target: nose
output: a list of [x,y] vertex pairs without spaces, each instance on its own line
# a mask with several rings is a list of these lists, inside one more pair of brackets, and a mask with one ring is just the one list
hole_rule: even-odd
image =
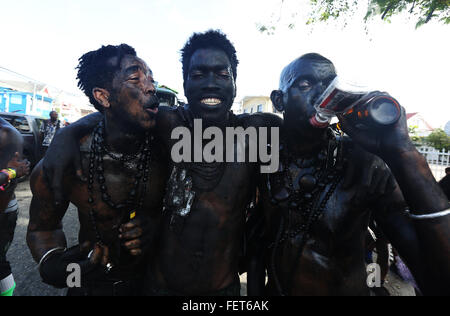
[[144,83],[144,91],[146,94],[155,95],[156,93],[156,86],[157,84],[153,79],[147,78]]
[[318,83],[317,83],[312,94],[312,103],[314,104],[322,94],[328,86],[321,82],[320,82]]
[[203,87],[204,90],[219,90],[219,85],[217,84],[217,80],[216,76],[213,72],[209,72],[205,79],[205,84]]

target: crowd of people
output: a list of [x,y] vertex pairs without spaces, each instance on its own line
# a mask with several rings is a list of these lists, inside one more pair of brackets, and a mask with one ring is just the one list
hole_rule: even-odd
[[[316,53],[305,54],[288,64],[281,73],[279,88],[271,92],[272,103],[284,118],[268,113],[234,115],[231,109],[235,97],[238,60],[235,48],[226,35],[217,30],[192,35],[181,50],[184,90],[188,103],[179,108],[159,107],[153,72],[130,45],[105,46],[80,56],[77,77],[79,87],[98,111],[55,133],[59,124],[54,114],[44,129],[46,155],[31,173],[30,184],[33,195],[27,237],[27,243],[44,283],[60,288],[68,287],[68,296],[146,295],[155,296],[240,296],[239,273],[247,272],[248,295],[292,296],[299,295],[378,295],[367,283],[366,259],[368,231],[375,231],[393,246],[413,277],[420,294],[441,295],[450,293],[449,201],[433,176],[425,160],[417,151],[409,138],[404,108],[398,122],[394,126],[362,130],[346,116],[339,116],[339,124],[317,127],[309,123],[315,112],[314,103],[337,75],[334,65],[330,60]],[[273,173],[261,173],[262,158],[255,161],[197,159],[209,142],[196,143],[194,130],[197,120],[201,120],[202,133],[213,130],[226,134],[227,128],[274,128],[279,131],[278,143],[256,145],[269,147],[272,155],[279,153],[279,168]],[[1,179],[6,186],[0,193],[0,236],[14,228],[3,223],[16,221],[5,217],[13,203],[14,178],[27,172],[27,163],[21,160],[20,135],[9,137],[2,133],[13,133],[7,123],[1,121]],[[68,248],[61,221],[70,203],[77,207],[80,225],[79,244]],[[192,132],[191,150],[183,152],[184,161],[174,161],[173,154],[176,142],[172,132],[180,126]],[[80,266],[81,285],[68,286],[69,265]],[[228,157],[224,146],[218,145],[214,152],[219,158]],[[13,288],[10,281],[1,291],[11,293]],[[248,152],[251,140],[244,143],[244,151]],[[235,141],[234,148],[243,145]]]

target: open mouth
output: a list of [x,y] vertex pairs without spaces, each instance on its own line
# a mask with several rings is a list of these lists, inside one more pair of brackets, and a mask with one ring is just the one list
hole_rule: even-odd
[[205,105],[208,106],[216,106],[222,102],[222,100],[218,98],[204,98],[200,100],[200,103]]
[[158,112],[159,102],[160,101],[153,101],[148,105],[144,106],[144,110],[150,113],[155,114]]
[[148,107],[144,109],[147,110],[145,111],[155,114],[159,113],[158,112],[158,107]]

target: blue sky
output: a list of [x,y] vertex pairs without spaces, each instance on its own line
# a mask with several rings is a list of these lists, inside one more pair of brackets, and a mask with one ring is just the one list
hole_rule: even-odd
[[[204,31],[211,28],[222,29],[236,46],[240,63],[238,68],[237,85],[238,93],[236,101],[247,95],[267,95],[278,86],[278,78],[282,68],[292,60],[302,54],[314,51],[322,54],[334,61],[339,74],[367,83],[376,89],[388,91],[406,107],[408,112],[421,112],[434,127],[438,127],[450,120],[450,106],[447,95],[450,69],[449,25],[431,23],[415,30],[414,23],[401,16],[393,19],[391,24],[374,21],[368,24],[369,30],[367,35],[359,19],[350,19],[348,27],[342,29],[342,22],[332,23],[310,27],[304,25],[307,1],[302,1],[296,30],[288,31],[281,27],[275,36],[268,36],[257,32],[256,23],[267,21],[276,10],[279,0],[163,0],[156,1],[80,0],[16,0],[3,2],[0,25],[3,35],[0,52],[0,66],[7,68],[68,91],[76,91],[75,70],[78,58],[84,53],[106,44],[126,43],[136,48],[139,56],[145,60],[153,70],[156,80],[182,92],[182,77],[179,51],[192,32]],[[281,16],[287,16],[292,12],[288,2]]]

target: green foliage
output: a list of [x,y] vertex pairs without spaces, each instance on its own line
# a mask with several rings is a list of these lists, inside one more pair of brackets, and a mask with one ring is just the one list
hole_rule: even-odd
[[[364,19],[365,21],[376,16],[380,16],[382,20],[390,22],[390,18],[406,10],[412,15],[416,16],[416,28],[427,23],[432,19],[436,19],[446,24],[450,24],[450,0],[369,0],[368,8]],[[331,18],[336,19],[343,15],[349,16],[353,14],[358,5],[361,5],[361,1],[357,1],[337,0],[310,0],[312,6],[311,15],[311,19],[307,22],[312,23],[319,21],[326,21]]]
[[[416,29],[432,20],[437,20],[445,24],[450,24],[450,0],[369,0],[365,1],[349,0],[310,0],[310,13],[305,24],[309,25],[338,19],[344,21],[344,27],[347,23],[347,19],[352,18],[358,9],[364,9],[367,5],[367,10],[364,17],[364,22],[378,16],[384,21],[390,23],[392,17],[402,12],[407,11],[416,22]],[[257,24],[259,31],[271,35],[276,31],[276,25],[280,19],[274,23]],[[288,27],[290,29],[294,28],[296,22],[294,18],[297,14],[294,13]],[[281,10],[285,3],[289,0],[282,0],[281,3]],[[298,0],[290,0],[294,2],[301,2]]]
[[416,125],[412,126],[408,126],[408,133],[410,137],[410,138],[415,146],[421,146],[426,144],[425,138],[417,135],[417,132],[418,126]]
[[446,151],[450,150],[450,136],[449,136],[441,129],[436,129],[427,137],[426,138],[426,143],[435,148],[439,150],[445,149]]

